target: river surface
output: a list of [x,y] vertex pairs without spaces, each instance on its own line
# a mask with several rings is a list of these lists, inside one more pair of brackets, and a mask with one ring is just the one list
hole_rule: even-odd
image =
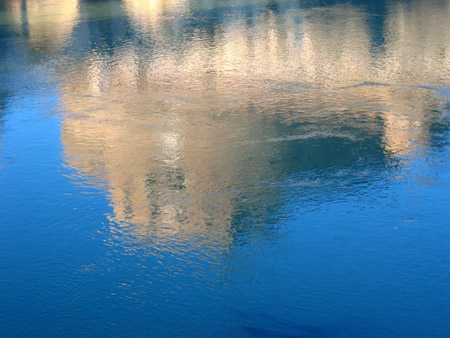
[[230,0],[0,0],[0,337],[450,337],[450,2],[446,0],[352,0],[348,1]]

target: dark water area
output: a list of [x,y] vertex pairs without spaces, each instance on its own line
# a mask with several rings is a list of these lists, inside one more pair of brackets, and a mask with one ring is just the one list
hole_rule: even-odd
[[53,0],[0,0],[0,337],[450,337],[450,4],[448,0],[374,1],[301,1],[123,0],[119,1]]

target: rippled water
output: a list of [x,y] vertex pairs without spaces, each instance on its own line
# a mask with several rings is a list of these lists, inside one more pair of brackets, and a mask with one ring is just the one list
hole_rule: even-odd
[[377,1],[179,0],[1,0],[0,5],[0,331],[2,337],[108,336],[209,337],[446,337],[450,336],[450,113],[450,2],[446,0]]

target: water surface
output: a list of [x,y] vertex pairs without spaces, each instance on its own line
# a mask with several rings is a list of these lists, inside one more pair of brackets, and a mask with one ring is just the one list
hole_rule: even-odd
[[0,4],[0,246],[0,336],[4,337],[59,336],[252,337],[445,337],[450,335],[450,170],[449,139],[450,129],[450,2],[445,0],[377,1],[281,1],[136,0],[106,1],[70,0],[3,0]]

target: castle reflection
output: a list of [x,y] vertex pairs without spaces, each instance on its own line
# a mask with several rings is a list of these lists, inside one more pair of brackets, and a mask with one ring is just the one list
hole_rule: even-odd
[[[250,1],[231,6],[224,2],[177,0],[128,0],[109,2],[111,17],[83,19],[85,11],[97,5],[87,1],[46,1],[26,1],[26,17],[31,45],[43,40],[48,48],[67,48],[73,58],[56,69],[60,82],[61,99],[65,106],[61,135],[67,163],[90,180],[94,178],[107,186],[113,210],[113,227],[124,227],[143,237],[196,236],[226,244],[234,240],[237,232],[257,230],[260,235],[280,221],[291,203],[307,206],[315,201],[327,201],[349,193],[343,186],[353,186],[361,178],[361,190],[373,181],[384,179],[395,166],[418,148],[426,149],[430,144],[432,125],[439,124],[446,128],[447,122],[441,114],[443,100],[434,90],[450,80],[450,6],[448,1],[426,1],[392,2],[379,19],[382,43],[376,45],[371,19],[374,15],[368,2],[361,1],[354,5],[303,6],[281,1]],[[15,1],[12,12],[17,23],[23,23],[23,8]],[[55,20],[46,20],[53,11],[60,13]]]

